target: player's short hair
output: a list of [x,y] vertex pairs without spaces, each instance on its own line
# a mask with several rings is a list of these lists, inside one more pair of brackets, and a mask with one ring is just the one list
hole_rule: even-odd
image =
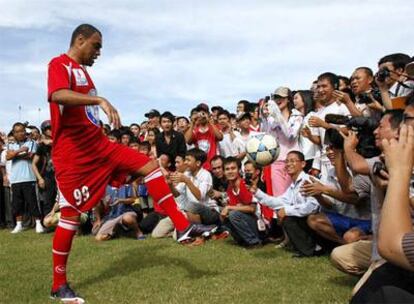
[[73,31],[70,43],[70,46],[73,46],[77,37],[81,35],[85,37],[86,38],[90,38],[94,33],[98,33],[101,37],[102,36],[101,32],[95,27],[89,24],[81,24]]
[[303,153],[299,151],[295,150],[293,150],[287,153],[289,154],[287,155],[292,154],[296,155],[299,159],[301,161],[305,161],[305,157]]
[[194,158],[196,161],[200,161],[202,166],[207,159],[207,154],[202,150],[198,148],[192,148],[186,152],[186,156],[190,156]]

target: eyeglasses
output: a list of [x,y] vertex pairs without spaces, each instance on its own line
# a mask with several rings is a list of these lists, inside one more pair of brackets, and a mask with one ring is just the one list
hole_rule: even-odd
[[301,161],[299,160],[285,160],[285,164],[296,164],[297,163]]

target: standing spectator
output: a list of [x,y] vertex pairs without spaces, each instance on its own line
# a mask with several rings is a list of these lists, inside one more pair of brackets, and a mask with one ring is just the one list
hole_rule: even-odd
[[286,170],[285,160],[289,151],[299,149],[299,134],[303,119],[303,115],[294,108],[291,112],[289,104],[292,98],[290,89],[286,87],[279,87],[274,91],[268,103],[269,113],[268,119],[262,123],[262,130],[274,136],[279,144],[280,148],[278,160],[271,165],[271,172],[272,194],[276,196],[283,194],[292,181]]
[[133,135],[137,140],[140,140],[140,131],[141,133],[140,126],[136,123],[132,123],[129,128]]
[[43,217],[50,212],[55,204],[57,192],[57,187],[55,179],[55,173],[51,157],[52,147],[51,133],[52,135],[50,119],[43,122],[41,126],[43,138],[39,144],[36,152],[33,158],[32,167],[33,171],[35,174],[38,182],[39,192],[39,197],[41,204],[41,213]]
[[311,134],[318,139],[314,142],[322,146],[320,155],[316,157],[313,163],[313,168],[319,170],[322,176],[326,175],[331,165],[326,153],[325,135],[326,129],[331,128],[330,124],[325,122],[326,115],[333,114],[348,116],[350,115],[348,108],[342,103],[338,101],[338,98],[342,98],[346,93],[338,91],[339,85],[339,81],[337,75],[327,72],[319,75],[317,84],[318,96],[321,103],[324,107],[317,115],[310,117],[308,122],[310,127],[313,127],[312,131],[315,131]]
[[152,109],[149,112],[144,115],[147,119],[148,118],[147,128],[149,129],[156,128],[160,131],[160,113],[158,110]]
[[171,162],[170,170],[175,171],[175,158],[179,155],[184,157],[186,152],[186,144],[185,139],[183,134],[174,130],[173,125],[175,118],[170,112],[164,112],[161,116],[161,127],[163,131],[157,135],[155,140],[157,155],[161,156],[163,154],[168,155]]
[[376,83],[380,89],[381,95],[385,108],[389,109],[393,108],[392,102],[392,98],[408,96],[414,89],[414,81],[407,79],[404,73],[405,67],[411,60],[411,59],[408,55],[400,53],[396,53],[385,56],[379,60],[378,65],[379,70],[375,78]]
[[295,93],[293,97],[293,101],[295,109],[301,113],[304,118],[302,122],[300,135],[299,136],[299,150],[304,154],[307,165],[304,171],[307,172],[311,169],[313,160],[316,156],[319,150],[319,146],[312,142],[309,138],[311,136],[311,132],[309,128],[308,123],[310,117],[316,114],[314,107],[313,95],[312,91],[308,90],[300,90]]
[[219,143],[219,149],[220,155],[225,158],[231,156],[235,157],[241,160],[246,156],[245,147],[244,143],[240,137],[240,132],[234,131],[231,125],[230,120],[230,114],[227,110],[223,110],[218,113],[218,121],[219,125],[218,125],[220,129],[223,134],[223,139]]
[[158,128],[150,128],[148,130],[144,141],[149,143],[151,148],[150,149],[149,157],[153,159],[155,159],[158,157],[156,145],[156,138],[160,132]]
[[250,105],[250,102],[246,100],[240,100],[237,105],[236,114],[236,118],[238,118],[242,115],[248,112],[248,109]]
[[12,207],[12,199],[10,183],[10,177],[11,167],[12,161],[6,159],[7,151],[9,145],[15,143],[15,140],[11,131],[5,140],[5,144],[1,153],[0,165],[1,164],[0,168],[2,171],[2,179],[4,199],[4,211],[5,223],[7,228],[13,228],[15,225],[15,221],[13,216]]
[[24,124],[18,122],[13,125],[13,133],[16,143],[10,144],[6,156],[7,160],[12,160],[10,180],[13,198],[13,213],[16,219],[16,225],[12,232],[13,233],[18,233],[23,231],[22,221],[25,210],[28,210],[28,215],[35,218],[36,224],[36,232],[40,234],[44,232],[40,219],[40,213],[37,205],[36,188],[36,178],[32,169],[32,158],[37,149],[37,145],[34,141],[27,138]]
[[204,163],[203,168],[210,171],[210,161],[214,156],[218,154],[218,150],[217,143],[223,139],[223,135],[220,130],[216,127],[213,121],[209,115],[209,107],[205,104],[199,104],[195,109],[197,115],[192,117],[192,122],[189,129],[185,133],[186,142],[189,144],[194,143],[196,147],[204,151],[207,155],[207,161]]

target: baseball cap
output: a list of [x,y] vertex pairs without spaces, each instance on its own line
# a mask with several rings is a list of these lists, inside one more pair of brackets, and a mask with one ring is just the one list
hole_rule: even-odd
[[271,97],[273,98],[276,97],[283,97],[281,98],[289,97],[291,94],[291,92],[289,88],[287,87],[278,87],[274,92]]
[[159,111],[158,111],[155,109],[151,109],[149,112],[144,115],[147,118],[155,117],[159,117],[161,116]]
[[165,112],[161,115],[161,120],[162,118],[166,118],[168,119],[172,122],[174,122],[175,118],[175,117],[171,112],[167,111]]

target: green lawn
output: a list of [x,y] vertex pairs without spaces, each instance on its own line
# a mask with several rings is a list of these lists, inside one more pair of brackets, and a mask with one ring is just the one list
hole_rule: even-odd
[[[247,303],[346,303],[349,299],[350,291],[358,279],[341,273],[332,267],[327,257],[300,259],[291,259],[291,252],[268,245],[261,249],[248,250],[235,246],[231,239],[223,241],[209,241],[203,246],[190,248],[178,245],[170,239],[137,241],[130,239],[119,239],[97,244],[91,236],[75,237],[68,269],[68,277],[76,291],[86,298],[87,303]],[[55,303],[48,299],[51,281],[51,246],[52,234],[38,235],[31,230],[12,236],[8,230],[0,230],[0,303]]]

